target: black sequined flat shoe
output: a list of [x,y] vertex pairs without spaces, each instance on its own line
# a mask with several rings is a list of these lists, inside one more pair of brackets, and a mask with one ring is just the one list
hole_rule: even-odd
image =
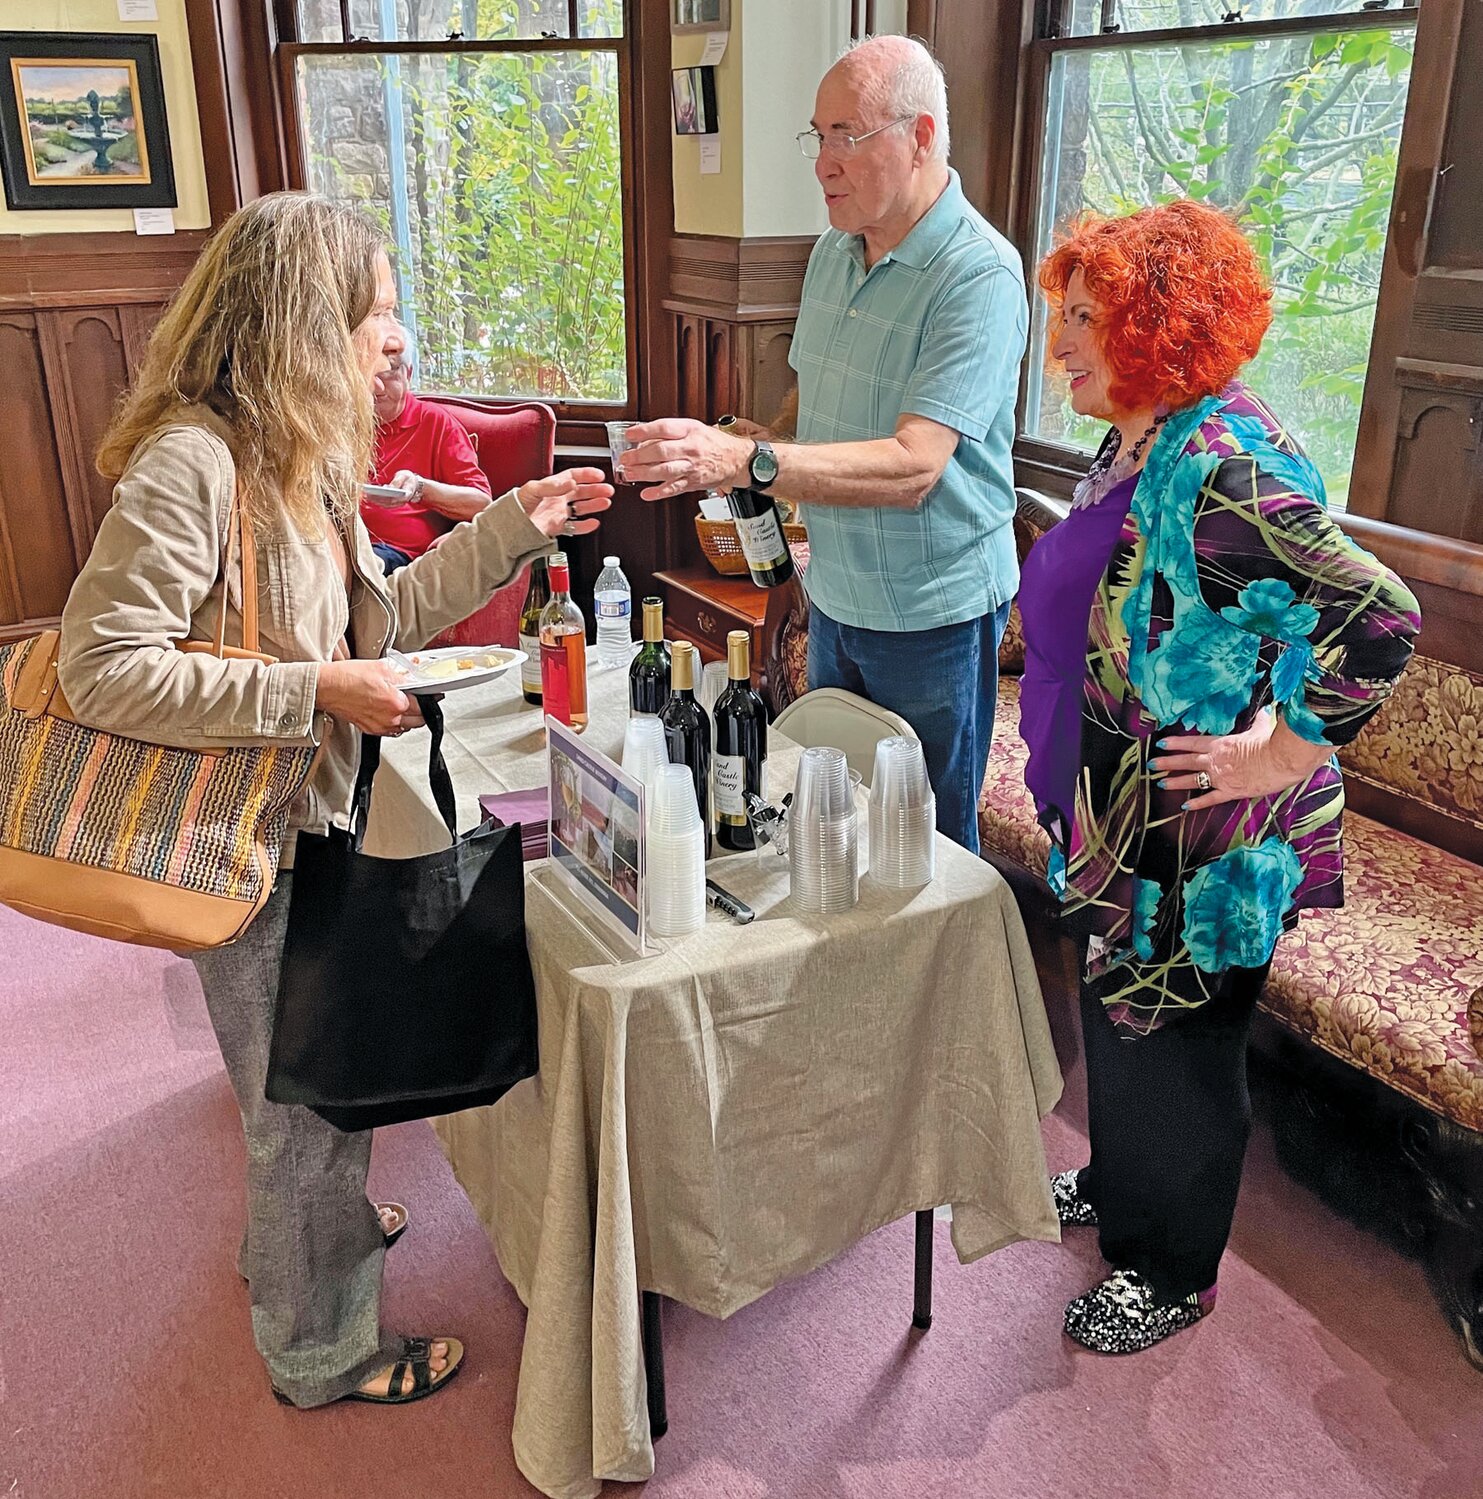
[[1170,1302],[1158,1302],[1150,1284],[1135,1271],[1119,1270],[1099,1285],[1071,1302],[1066,1308],[1064,1330],[1069,1337],[1088,1350],[1110,1355],[1140,1352],[1178,1332],[1194,1325],[1215,1308],[1216,1287]]
[[1050,1183],[1053,1200],[1060,1223],[1064,1226],[1096,1226],[1099,1220],[1093,1206],[1080,1194],[1078,1181],[1080,1170],[1069,1170],[1052,1176]]

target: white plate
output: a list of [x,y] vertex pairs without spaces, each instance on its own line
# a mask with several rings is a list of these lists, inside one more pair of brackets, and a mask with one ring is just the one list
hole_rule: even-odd
[[363,497],[378,505],[393,508],[408,503],[410,497],[405,491],[395,486],[365,483],[360,486]]
[[516,649],[496,646],[480,647],[453,646],[406,653],[389,651],[386,659],[400,675],[399,686],[408,693],[442,693],[468,687],[491,680],[527,660],[526,653]]

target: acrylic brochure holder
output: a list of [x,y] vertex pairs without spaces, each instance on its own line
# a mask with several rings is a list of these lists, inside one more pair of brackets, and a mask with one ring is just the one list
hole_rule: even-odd
[[570,728],[547,715],[549,807],[549,860],[531,871],[531,882],[549,898],[614,962],[626,962],[654,955],[659,949],[647,936],[645,910],[646,793],[644,786],[610,758],[581,740]]

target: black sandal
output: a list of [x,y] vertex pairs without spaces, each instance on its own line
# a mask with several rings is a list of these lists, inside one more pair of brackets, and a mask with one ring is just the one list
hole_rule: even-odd
[[[359,1390],[350,1392],[343,1398],[371,1403],[398,1405],[417,1401],[439,1390],[453,1378],[461,1366],[464,1350],[460,1341],[450,1337],[431,1339],[404,1337],[401,1354],[393,1367],[388,1390],[398,1392],[380,1396]],[[447,1367],[435,1376],[430,1366],[432,1341],[443,1341],[447,1347]],[[413,1389],[402,1393],[403,1377],[409,1368],[413,1377]]]
[[[400,1355],[393,1366],[387,1389],[399,1392],[380,1395],[354,1390],[338,1398],[379,1404],[396,1405],[411,1403],[438,1391],[453,1378],[460,1368],[465,1349],[457,1338],[441,1336],[433,1339],[403,1337]],[[435,1375],[430,1366],[432,1341],[443,1341],[447,1347],[447,1367]],[[275,1386],[270,1384],[272,1395],[280,1404],[293,1405],[292,1400]],[[410,1369],[413,1377],[413,1389],[404,1393],[400,1392],[406,1372]]]

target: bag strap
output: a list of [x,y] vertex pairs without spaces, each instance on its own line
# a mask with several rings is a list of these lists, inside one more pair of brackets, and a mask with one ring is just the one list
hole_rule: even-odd
[[251,523],[245,518],[240,500],[240,486],[234,486],[228,517],[222,564],[219,579],[223,586],[222,603],[213,643],[213,652],[219,658],[224,657],[226,646],[227,586],[234,540],[240,557],[241,581],[241,646],[245,651],[259,653],[259,612],[257,558]]
[[[451,844],[458,841],[456,801],[452,783],[442,753],[445,723],[438,697],[422,697],[420,703],[424,718],[431,733],[429,756],[429,782],[437,808],[448,831]],[[365,835],[374,779],[380,763],[382,742],[380,736],[362,733],[361,758],[350,811],[349,831],[353,849],[360,852]]]

